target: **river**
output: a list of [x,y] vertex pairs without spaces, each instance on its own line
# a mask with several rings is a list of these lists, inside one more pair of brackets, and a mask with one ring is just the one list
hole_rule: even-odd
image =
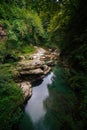
[[63,71],[62,67],[58,67],[60,66],[56,67],[55,67],[52,72],[51,72],[46,76],[44,77],[42,82],[41,83],[34,86],[33,87],[33,94],[31,98],[30,98],[25,106],[24,110],[24,114],[23,118],[22,118],[19,126],[19,130],[69,130],[74,129],[74,126],[72,120],[72,111],[74,104],[75,96],[71,89],[70,88],[66,83],[63,77]]

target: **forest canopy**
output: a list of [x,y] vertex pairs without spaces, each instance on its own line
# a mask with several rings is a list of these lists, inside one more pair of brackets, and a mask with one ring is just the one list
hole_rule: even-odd
[[[52,48],[52,47],[56,47],[60,49],[60,58],[63,65],[67,65],[68,67],[67,77],[66,78],[71,87],[74,91],[78,98],[78,102],[76,108],[77,109],[74,113],[74,116],[77,115],[75,118],[76,118],[76,123],[80,126],[81,130],[86,129],[87,113],[86,115],[87,103],[87,61],[86,59],[87,53],[87,1],[85,0],[1,0],[0,3],[0,100],[0,113],[1,111],[0,120],[0,129],[2,130],[11,130],[13,125],[17,123],[22,113],[20,107],[19,107],[23,101],[22,97],[23,95],[21,91],[17,86],[14,81],[14,77],[11,71],[11,67],[15,66],[15,65],[19,59],[18,60],[18,55],[21,53],[30,53],[34,51],[34,49],[32,45],[40,46],[44,46]],[[10,57],[12,59],[7,59],[7,57],[9,58]],[[5,115],[9,115],[8,117]],[[6,128],[5,126],[7,126],[7,129]],[[7,106],[4,105],[7,104]]]

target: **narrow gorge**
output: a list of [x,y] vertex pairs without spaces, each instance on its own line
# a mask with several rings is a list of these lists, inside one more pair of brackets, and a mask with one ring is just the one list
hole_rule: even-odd
[[35,45],[36,52],[33,54],[30,55],[26,54],[28,55],[19,56],[20,60],[17,65],[15,70],[14,71],[14,76],[15,74],[17,84],[20,86],[24,94],[24,100],[27,100],[32,94],[32,85],[39,80],[43,79],[52,69],[52,66],[56,65],[58,60],[59,54],[58,50],[56,49],[53,50],[51,49],[46,50],[40,47],[36,47]]

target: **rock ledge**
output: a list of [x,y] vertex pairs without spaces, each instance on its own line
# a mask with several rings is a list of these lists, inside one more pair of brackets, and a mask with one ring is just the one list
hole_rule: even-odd
[[19,56],[21,57],[20,59],[20,63],[19,61],[15,71],[17,75],[16,74],[17,80],[17,81],[22,90],[24,94],[24,100],[27,100],[32,94],[32,83],[40,79],[41,79],[51,71],[51,66],[52,68],[53,64],[54,66],[58,58],[58,54],[59,55],[57,51],[55,49],[52,53],[50,50],[47,50],[47,51],[42,48],[36,47],[37,49],[37,53],[31,55],[31,57],[29,54],[29,59],[27,54],[27,58],[24,56]]

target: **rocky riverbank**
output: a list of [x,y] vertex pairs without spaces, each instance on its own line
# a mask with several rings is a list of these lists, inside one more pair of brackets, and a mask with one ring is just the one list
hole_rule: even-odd
[[38,80],[40,80],[41,79],[51,71],[51,67],[56,64],[57,60],[59,55],[57,50],[50,50],[52,49],[46,50],[42,48],[36,47],[35,46],[36,50],[36,53],[35,53],[31,55],[20,56],[20,60],[17,65],[15,72],[16,72],[17,82],[18,84],[21,88],[24,94],[24,100],[27,100],[32,94],[32,84]]

